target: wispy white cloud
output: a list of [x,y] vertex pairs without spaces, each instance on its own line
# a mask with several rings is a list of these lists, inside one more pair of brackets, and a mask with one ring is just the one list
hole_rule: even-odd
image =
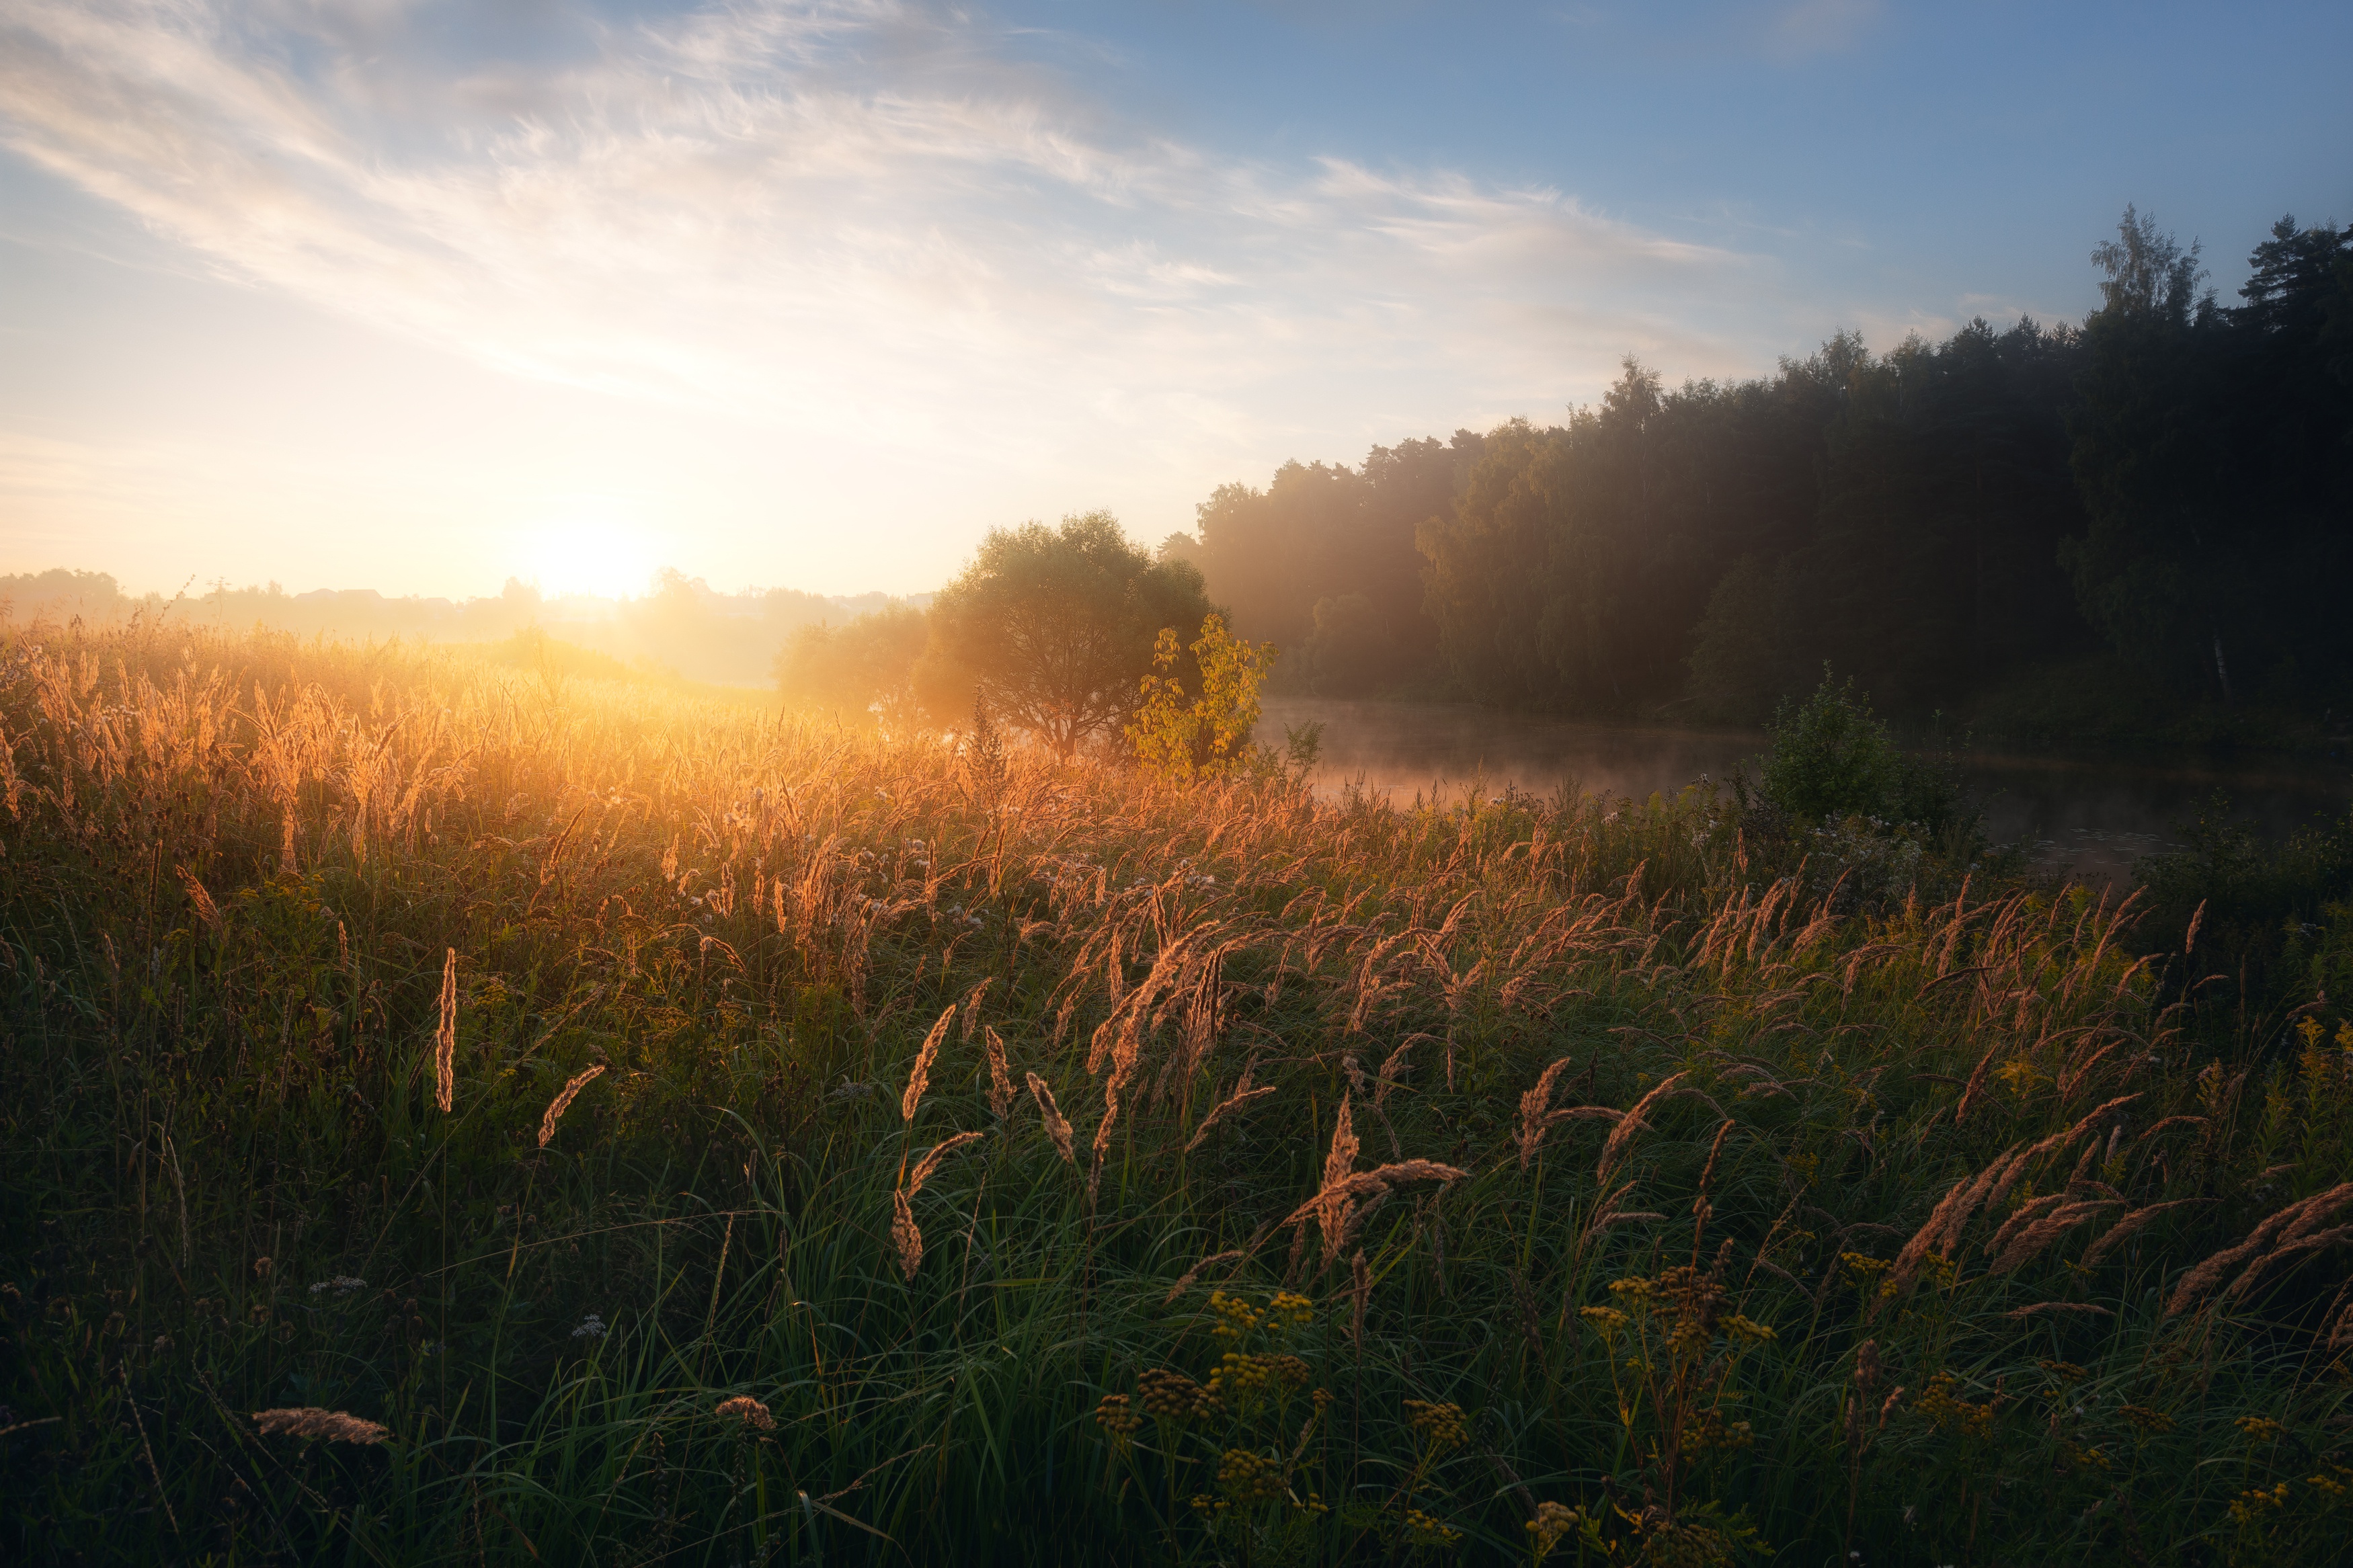
[[[1335,158],[1301,171],[1236,162],[1143,135],[1005,52],[975,25],[892,4],[733,6],[638,27],[582,26],[575,58],[425,79],[402,49],[413,6],[284,6],[258,26],[251,9],[161,0],[91,5],[25,0],[6,10],[0,70],[9,145],[246,277],[530,374],[649,395],[851,423],[884,406],[903,411],[907,387],[1013,381],[1038,394],[1075,376],[1218,392],[1286,370],[1289,356],[1363,353],[1374,317],[1416,337],[1441,340],[1501,300],[1559,306],[1595,290],[1699,289],[1741,268],[1739,257],[1638,232],[1550,190],[1493,188],[1459,175],[1373,171]],[[1594,345],[1558,340],[1535,348],[1570,357]]]
[[16,153],[123,209],[227,276],[534,381],[612,394],[764,440],[936,468],[948,487],[979,474],[1053,473],[1071,504],[1135,498],[1181,517],[1209,486],[1288,455],[1340,456],[1378,439],[1518,412],[1546,413],[1603,384],[1630,349],[1677,374],[1727,374],[1762,363],[1756,305],[1773,270],[1759,258],[1642,230],[1550,187],[1502,185],[1447,169],[1377,168],[1337,155],[1292,165],[1169,140],[1085,93],[982,19],[898,0],[745,1],[638,23],[571,15],[506,41],[448,38],[479,13],[421,0],[0,0],[0,135]]

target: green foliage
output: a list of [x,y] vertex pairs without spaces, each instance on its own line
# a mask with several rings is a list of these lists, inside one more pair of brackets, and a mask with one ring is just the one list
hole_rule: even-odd
[[1037,735],[1058,755],[1069,757],[1091,742],[1117,735],[1140,700],[1140,683],[1151,671],[1159,632],[1168,626],[1199,626],[1211,611],[1198,570],[1179,557],[1160,561],[1129,543],[1112,515],[1101,511],[1067,517],[1056,530],[1036,522],[990,531],[972,563],[936,597],[931,610],[933,655],[963,674],[997,718]]
[[1313,630],[1302,653],[1309,684],[1317,694],[1344,697],[1362,696],[1388,681],[1399,671],[1400,664],[1396,638],[1371,599],[1360,593],[1318,599],[1313,610]]
[[2343,994],[2353,977],[2353,925],[2345,916],[2347,900],[2353,899],[2353,816],[2307,826],[2274,844],[2234,817],[2227,796],[2218,790],[2195,821],[2176,827],[2181,847],[2140,859],[2134,872],[2152,908],[2152,935],[2183,951],[2191,976],[2224,975],[2234,988],[2244,984],[2246,998],[2274,1013],[2299,1006],[2314,998]]
[[1806,822],[1858,816],[1939,832],[1963,819],[1964,808],[1957,784],[1944,768],[1904,752],[1855,689],[1852,677],[1835,684],[1826,668],[1820,684],[1802,705],[1784,701],[1769,730],[1773,743],[1759,774],[1762,793],[1776,806]]
[[2194,245],[2184,252],[2147,216],[2128,208],[2116,238],[2093,253],[2105,274],[2103,307],[2085,321],[2080,399],[2070,414],[2073,467],[2089,515],[2063,552],[2085,618],[2126,660],[2160,674],[2171,690],[2221,700],[2339,698],[2349,642],[2330,592],[2353,563],[2341,522],[2353,489],[2345,437],[2353,428],[2353,391],[2329,332],[2353,310],[2353,257],[2346,231],[2283,220],[2253,254],[2243,309],[2217,307]]
[[1262,711],[1257,689],[1276,651],[1271,644],[1254,646],[1228,633],[1222,616],[1212,613],[1201,624],[1200,636],[1189,645],[1192,668],[1198,671],[1196,695],[1188,697],[1177,673],[1187,649],[1173,628],[1162,628],[1155,647],[1154,671],[1140,682],[1141,702],[1125,733],[1137,759],[1148,772],[1180,781],[1229,774],[1249,765],[1253,756],[1250,737]]
[[1440,674],[1460,693],[1495,706],[1645,715],[1683,704],[1711,719],[1759,722],[1827,660],[1857,674],[1892,711],[1915,715],[1979,699],[2104,646],[2176,711],[2200,699],[2314,712],[2352,700],[2353,636],[2328,595],[2353,567],[2342,519],[2352,500],[2353,229],[2282,222],[2253,252],[2243,307],[2221,309],[2201,293],[2202,268],[2144,216],[2128,210],[2116,239],[2095,249],[2104,302],[2082,325],[1972,321],[1936,343],[1912,337],[1875,353],[1846,332],[1760,380],[1669,386],[1631,359],[1600,401],[1549,428],[1514,420],[1483,434],[1375,449],[1362,468],[1286,463],[1264,491],[1229,484],[1200,506],[1199,563],[1240,631],[1298,650],[1280,678],[1293,688],[1344,696]]

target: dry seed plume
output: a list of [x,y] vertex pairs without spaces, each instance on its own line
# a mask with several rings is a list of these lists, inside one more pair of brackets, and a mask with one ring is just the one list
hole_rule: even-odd
[[1008,1113],[1016,1095],[1016,1090],[1010,1076],[1009,1060],[1003,1040],[994,1026],[985,1026],[984,1035],[991,1082],[989,1101],[993,1114],[1001,1119]]
[[1351,1098],[1344,1091],[1317,1196],[1313,1201],[1325,1240],[1328,1257],[1336,1257],[1345,1220],[1345,1206],[1347,1201],[1345,1191],[1358,1152],[1359,1142],[1353,1132]]
[[538,1146],[543,1149],[553,1138],[560,1121],[582,1089],[606,1071],[606,1064],[596,1064],[569,1079],[544,1112],[538,1137]]
[[1246,1064],[1232,1093],[1211,1110],[1199,1124],[1186,1145],[1186,1152],[1189,1153],[1198,1147],[1217,1123],[1222,1119],[1258,1100],[1276,1092],[1274,1086],[1250,1087],[1252,1064]]
[[2206,1201],[2192,1198],[2160,1203],[2132,1211],[2119,1217],[2116,1224],[2091,1244],[2081,1258],[2082,1265],[2088,1268],[2167,1210]]
[[1891,1295],[1901,1295],[1909,1291],[1927,1257],[1934,1252],[1949,1252],[1992,1184],[2010,1164],[2023,1157],[2005,1152],[1975,1176],[1957,1181],[1938,1203],[1918,1232],[1900,1250],[1884,1287]]
[[2102,1211],[2122,1205],[2116,1200],[2096,1200],[2062,1205],[2016,1232],[1990,1265],[1989,1273],[1996,1275],[2006,1274],[2023,1265],[2067,1231]]
[[923,1258],[923,1243],[922,1233],[914,1219],[905,1189],[894,1189],[892,1197],[893,1212],[892,1234],[903,1278],[911,1282],[919,1268]]
[[1174,1304],[1199,1278],[1208,1269],[1220,1263],[1237,1260],[1246,1257],[1244,1249],[1236,1248],[1219,1252],[1203,1258],[1178,1279],[1163,1300],[1163,1307]]
[[1550,1102],[1557,1079],[1570,1065],[1571,1058],[1564,1056],[1548,1065],[1535,1084],[1521,1097],[1518,1136],[1520,1167],[1525,1170],[1541,1146],[1551,1123],[1548,1113]]
[[436,1092],[438,1109],[445,1114],[452,1110],[454,1103],[454,1068],[457,1040],[457,956],[454,947],[447,949],[438,1008],[438,1021],[435,1039]]
[[720,1418],[738,1420],[747,1429],[765,1431],[773,1430],[776,1425],[774,1415],[765,1404],[748,1395],[739,1395],[721,1402],[714,1409],[714,1415]]
[[252,1416],[259,1435],[288,1435],[308,1438],[370,1445],[382,1443],[390,1434],[382,1425],[343,1413],[318,1407],[290,1407],[255,1412]]
[[1652,1106],[1679,1089],[1689,1076],[1688,1072],[1678,1072],[1661,1081],[1619,1121],[1605,1143],[1597,1168],[1597,1184],[1606,1184],[1609,1172],[1630,1143],[1635,1134],[1648,1127],[1642,1117]]
[[984,1136],[976,1131],[955,1134],[930,1150],[915,1165],[902,1186],[893,1190],[892,1235],[903,1277],[911,1281],[919,1268],[923,1253],[923,1238],[912,1209],[911,1201],[949,1154]]
[[912,1070],[902,1100],[902,1121],[910,1123],[926,1089],[929,1073],[943,1041],[959,1009],[952,1004],[943,1013],[926,1036]]
[[968,1045],[972,1042],[979,1026],[979,1011],[984,995],[994,983],[995,977],[989,976],[983,979],[971,988],[962,1005],[963,1018],[961,1036],[963,1042]]
[[1282,1223],[1286,1226],[1302,1225],[1310,1218],[1318,1219],[1328,1238],[1337,1237],[1342,1247],[1360,1214],[1385,1200],[1393,1188],[1413,1182],[1434,1181],[1448,1184],[1466,1178],[1469,1172],[1434,1161],[1418,1159],[1381,1165],[1370,1171],[1341,1174],[1332,1179]]
[[965,1146],[981,1139],[983,1134],[976,1131],[965,1131],[953,1135],[932,1149],[915,1165],[907,1184],[907,1191],[911,1196],[920,1190],[950,1154]]
[[200,881],[184,866],[176,866],[174,869],[200,921],[210,930],[217,933],[221,926],[221,916],[218,908]]
[[2286,1250],[2315,1240],[2310,1233],[2347,1202],[2353,1202],[2353,1183],[2342,1184],[2284,1208],[2264,1220],[2241,1243],[2213,1254],[2185,1275],[2165,1308],[2166,1316],[2175,1315],[2196,1304],[2217,1287],[2236,1265],[2263,1254],[2252,1275],[2278,1253],[2272,1248],[2275,1239],[2286,1244],[2278,1250]]
[[1071,1127],[1060,1112],[1051,1089],[1039,1075],[1033,1071],[1027,1074],[1027,1082],[1034,1101],[1038,1105],[1045,1129],[1065,1162],[1075,1165]]

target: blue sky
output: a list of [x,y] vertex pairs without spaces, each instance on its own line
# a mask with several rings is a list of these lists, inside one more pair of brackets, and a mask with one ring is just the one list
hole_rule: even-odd
[[166,590],[189,578],[470,595],[517,574],[559,587],[628,588],[666,563],[723,585],[914,591],[936,585],[991,525],[1107,505],[1143,540],[1185,526],[1209,489],[1294,458],[1357,461],[1372,443],[1560,412],[1597,395],[1630,352],[1673,380],[1757,374],[1848,326],[1879,348],[1968,319],[2077,318],[2096,298],[2086,254],[2131,201],[2206,253],[2226,294],[2272,220],[2353,218],[2353,111],[2342,89],[2353,8],[2315,6],[1905,6],[1857,0],[1620,5],[1014,4],[458,5],[445,0],[0,0],[0,572],[73,564]]

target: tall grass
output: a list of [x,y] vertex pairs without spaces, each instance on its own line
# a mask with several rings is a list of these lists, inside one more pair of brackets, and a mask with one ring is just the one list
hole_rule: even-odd
[[2353,1219],[2353,1032],[2316,1002],[2285,1040],[2254,1045],[2173,996],[2126,912],[2088,893],[1916,879],[1873,898],[1749,836],[1726,801],[1319,800],[1284,780],[1184,787],[1023,752],[974,759],[614,682],[528,677],[461,657],[137,627],[0,642],[0,1429],[12,1559],[479,1562],[1561,1560],[1687,1562],[2316,1561],[2347,1526],[2348,1221]]

